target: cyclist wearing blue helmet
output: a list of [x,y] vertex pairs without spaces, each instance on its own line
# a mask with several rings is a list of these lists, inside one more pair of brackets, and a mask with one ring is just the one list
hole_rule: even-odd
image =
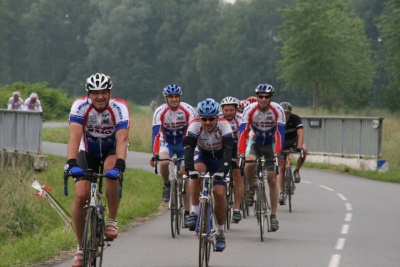
[[208,172],[213,173],[215,178],[213,191],[215,200],[215,211],[217,223],[216,240],[216,245],[215,249],[218,251],[223,251],[225,247],[224,225],[226,218],[226,211],[227,207],[226,200],[226,182],[222,179],[230,169],[232,156],[233,136],[232,129],[227,120],[218,117],[219,111],[219,104],[210,98],[198,103],[198,117],[190,123],[186,136],[183,142],[185,149],[185,160],[186,170],[191,178],[192,194],[191,198],[192,204],[191,212],[188,226],[191,231],[195,230],[196,223],[199,211],[199,201],[201,182],[198,178],[200,173],[204,173]]
[[[189,123],[195,116],[195,111],[193,107],[185,102],[181,102],[182,88],[174,84],[170,84],[163,89],[163,94],[165,99],[165,103],[161,105],[155,110],[153,118],[152,139],[152,147],[153,157],[150,164],[153,166],[158,157],[165,158],[171,158],[175,153],[179,159],[184,156],[184,150],[182,142]],[[162,197],[165,202],[169,202],[170,196],[169,167],[169,161],[160,161],[160,173],[164,183]],[[186,183],[187,190],[185,196],[184,202],[185,214],[185,221],[189,220],[190,198],[190,192],[188,183]],[[184,163],[181,164],[180,174],[184,175]]]
[[[238,154],[242,157],[245,153],[248,160],[255,160],[257,156],[263,156],[267,159],[272,159],[276,155],[280,155],[283,146],[285,134],[285,116],[283,108],[277,103],[272,101],[273,95],[275,91],[271,85],[265,83],[257,86],[255,90],[257,101],[247,106],[244,110],[242,117],[242,121],[239,127],[240,135],[238,148]],[[276,232],[279,228],[279,223],[276,218],[277,207],[279,190],[278,189],[277,176],[272,162],[267,162],[266,165],[268,171],[267,175],[267,179],[270,190],[271,207],[270,230]],[[254,201],[254,194],[255,190],[253,178],[255,169],[255,163],[246,163],[244,172],[248,180],[249,189],[246,195],[247,205],[252,206]],[[246,144],[248,149],[246,151]]]

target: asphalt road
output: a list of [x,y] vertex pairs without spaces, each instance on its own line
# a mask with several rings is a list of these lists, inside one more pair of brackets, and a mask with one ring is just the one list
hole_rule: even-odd
[[[238,224],[232,224],[230,229],[225,232],[227,247],[223,253],[212,252],[210,266],[314,266],[318,267],[351,266],[400,266],[399,244],[400,240],[400,185],[369,180],[348,175],[325,171],[301,169],[302,182],[297,186],[294,197],[293,210],[290,214],[287,206],[279,206],[277,217],[280,223],[280,229],[274,233],[266,233],[264,242],[260,241],[258,224],[252,213]],[[169,213],[167,212],[141,224],[122,234],[105,251],[103,266],[113,266],[117,267],[130,266],[197,266],[198,240],[194,233],[184,229],[180,235],[173,239],[170,234]],[[140,168],[152,171],[148,163],[150,155],[146,153],[128,152],[127,168]],[[66,145],[47,142],[43,142],[43,153],[66,156]],[[71,266],[71,258],[66,261],[53,265],[58,267]]]

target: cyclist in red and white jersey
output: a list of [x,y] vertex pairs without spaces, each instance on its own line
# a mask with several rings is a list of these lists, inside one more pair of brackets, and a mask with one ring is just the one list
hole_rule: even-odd
[[207,99],[197,104],[198,108],[197,112],[199,117],[191,121],[186,135],[183,142],[185,149],[185,163],[186,169],[191,179],[192,193],[191,197],[192,203],[191,215],[188,224],[189,230],[193,231],[195,228],[199,211],[199,200],[201,184],[201,180],[197,179],[200,173],[210,172],[210,174],[214,174],[214,186],[213,190],[215,202],[215,213],[217,222],[215,251],[223,251],[225,248],[224,226],[226,218],[226,211],[227,207],[226,198],[226,183],[223,179],[226,174],[230,169],[231,165],[233,140],[232,129],[229,123],[223,118],[218,118],[219,108],[219,104],[213,100]]
[[86,213],[84,208],[90,195],[90,181],[81,179],[84,174],[84,170],[91,169],[98,172],[99,168],[103,168],[107,178],[105,189],[108,206],[108,219],[106,225],[105,236],[109,239],[114,239],[118,236],[117,217],[120,200],[119,195],[119,181],[125,169],[125,162],[127,154],[127,146],[129,142],[128,135],[130,124],[130,114],[128,104],[123,100],[116,98],[111,98],[112,84],[110,77],[100,73],[96,73],[87,78],[86,85],[87,96],[76,99],[72,105],[69,117],[69,129],[70,135],[67,152],[68,161],[65,169],[69,174],[75,178],[75,188],[76,192],[72,215],[78,243],[78,249],[72,263],[72,267],[78,267],[82,266],[83,254],[80,248],[82,240],[85,217]]
[[18,92],[13,92],[12,97],[9,98],[8,105],[8,110],[24,110],[24,100],[20,97],[20,93]]
[[[153,159],[150,164],[154,166],[153,160],[157,160],[157,157],[166,158],[171,158],[175,153],[179,159],[180,158],[184,157],[184,148],[182,142],[190,121],[195,118],[195,109],[190,105],[181,101],[182,88],[174,84],[170,84],[163,89],[163,94],[165,99],[165,103],[159,106],[155,111],[153,117],[152,143]],[[169,161],[160,161],[160,173],[164,183],[162,197],[165,202],[169,202],[170,196],[169,165]],[[185,213],[184,217],[186,223],[189,218],[190,200],[190,187],[189,182],[186,184],[184,204]],[[181,162],[180,169],[180,174],[183,175],[185,171],[184,166],[184,162]]]
[[[259,84],[255,90],[257,98],[257,102],[251,104],[245,108],[242,118],[242,122],[239,128],[240,133],[238,154],[242,156],[246,153],[246,146],[250,147],[246,158],[250,160],[255,160],[257,156],[263,156],[267,159],[273,159],[274,155],[278,155],[281,153],[285,134],[285,117],[283,109],[278,103],[271,101],[275,90],[270,84]],[[267,172],[267,179],[270,190],[271,208],[271,224],[270,229],[274,231],[278,230],[279,226],[276,216],[278,197],[278,191],[277,176],[272,162],[266,162]],[[247,163],[245,166],[245,175],[248,180],[249,190],[247,193],[247,205],[253,206],[255,188],[253,179],[255,168],[255,163]],[[251,129],[253,134],[247,145],[246,143]]]
[[38,98],[38,94],[36,93],[32,93],[29,98],[26,99],[24,104],[26,112],[27,111],[34,111],[43,112],[41,103],[39,99]]
[[242,120],[242,114],[237,111],[238,105],[240,101],[236,98],[229,96],[222,99],[221,103],[222,111],[218,116],[225,118],[230,123],[233,133],[234,142],[233,149],[233,153],[232,158],[235,160],[232,164],[232,175],[234,186],[234,207],[232,219],[233,223],[238,223],[242,218],[240,211],[240,206],[244,193],[244,188],[243,177],[238,166],[236,161],[237,151],[237,147],[239,136],[239,132],[238,128]]

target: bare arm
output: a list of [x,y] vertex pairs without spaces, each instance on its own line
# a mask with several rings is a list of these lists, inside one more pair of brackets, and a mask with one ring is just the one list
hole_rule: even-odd
[[79,124],[75,123],[70,123],[69,130],[69,140],[67,152],[67,158],[70,159],[77,159],[78,155],[79,147],[81,139],[83,135],[83,126]]
[[297,134],[298,138],[297,147],[300,148],[304,143],[304,133],[303,128],[299,128],[298,130],[297,128]]
[[127,149],[129,130],[127,129],[122,129],[116,132],[116,158],[119,158],[125,160],[127,155]]

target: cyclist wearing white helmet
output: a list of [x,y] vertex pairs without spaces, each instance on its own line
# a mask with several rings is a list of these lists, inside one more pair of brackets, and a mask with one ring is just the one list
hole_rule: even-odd
[[[292,105],[288,102],[282,102],[280,104],[284,110],[285,114],[286,122],[286,130],[283,150],[287,150],[299,148],[303,148],[303,158],[301,157],[298,158],[296,168],[293,174],[295,183],[299,183],[301,179],[300,176],[299,171],[302,165],[305,161],[307,153],[307,148],[304,142],[304,137],[303,124],[301,118],[297,115],[292,113]],[[279,202],[281,205],[285,205],[285,198],[283,193],[284,185],[285,161],[281,160],[279,163],[279,169],[278,180],[280,191],[279,198]]]
[[198,113],[199,117],[193,120],[190,124],[183,142],[185,150],[185,162],[186,170],[191,178],[192,194],[191,198],[192,202],[192,206],[190,218],[188,224],[189,229],[194,232],[199,212],[199,201],[201,182],[198,178],[200,173],[204,173],[209,172],[214,175],[215,180],[213,189],[215,202],[215,211],[217,223],[215,251],[223,251],[225,247],[224,225],[225,225],[227,205],[226,200],[226,183],[223,179],[226,174],[230,169],[232,157],[233,136],[231,127],[227,121],[222,118],[218,118],[219,110],[219,104],[213,100],[207,99],[198,104]]
[[[273,95],[275,91],[271,85],[267,84],[261,84],[256,87],[255,91],[257,99],[257,102],[251,104],[245,108],[242,117],[242,122],[239,128],[240,133],[238,153],[240,156],[244,156],[246,151],[246,145],[248,146],[248,150],[246,154],[246,159],[251,160],[255,160],[257,156],[263,156],[267,159],[273,159],[274,155],[278,155],[281,153],[284,140],[285,130],[285,118],[283,108],[277,103],[272,101]],[[271,231],[277,231],[279,228],[279,223],[276,217],[278,198],[278,193],[277,176],[272,162],[266,162],[267,171],[267,178],[271,202],[271,210],[270,227]],[[249,188],[246,201],[249,206],[253,206],[255,189],[253,180],[255,168],[255,163],[246,163],[244,172],[249,184]],[[248,140],[250,131],[253,133],[251,139]]]
[[8,105],[8,110],[23,110],[24,108],[24,100],[20,97],[20,93],[16,91],[17,92],[13,92],[12,97],[9,98]]
[[85,171],[91,169],[96,171],[103,170],[107,177],[105,186],[108,209],[108,217],[105,234],[106,238],[110,239],[114,239],[118,237],[117,217],[120,200],[119,195],[119,179],[121,179],[125,168],[125,162],[127,154],[127,147],[129,143],[128,136],[130,125],[130,117],[129,106],[124,100],[117,98],[111,98],[112,84],[110,77],[100,73],[96,73],[87,78],[86,85],[87,96],[76,99],[72,105],[69,117],[69,140],[67,152],[68,161],[64,169],[67,173],[75,178],[75,188],[76,192],[72,215],[78,243],[78,248],[75,256],[72,262],[72,267],[78,267],[82,266],[83,254],[81,247],[85,217],[86,213],[84,208],[90,195],[90,189],[86,180],[82,179]]
[[41,103],[39,99],[38,98],[38,94],[36,93],[31,93],[30,97],[25,100],[25,110],[28,111],[34,111],[43,112]]
[[[193,107],[185,102],[181,101],[182,90],[181,87],[174,84],[169,84],[163,90],[163,94],[165,99],[165,103],[159,106],[155,111],[153,116],[152,131],[152,146],[153,158],[150,165],[154,167],[154,162],[158,157],[165,158],[171,158],[175,153],[179,159],[184,156],[184,148],[182,143],[184,135],[188,127],[190,121],[195,118],[195,111]],[[165,202],[169,202],[170,196],[169,165],[169,161],[160,161],[160,173],[164,183],[162,194],[162,197]],[[190,187],[189,182],[186,185],[186,189],[184,199],[184,206],[185,212],[184,216],[185,224],[189,220],[190,200]],[[180,168],[180,175],[183,175],[185,171],[183,161]]]
[[[221,104],[222,111],[218,116],[225,118],[230,123],[233,133],[234,142],[233,149],[233,153],[232,158],[236,160],[237,152],[237,146],[238,142],[239,134],[238,128],[241,122],[242,118],[241,114],[237,111],[240,101],[236,98],[229,96],[222,99]],[[233,223],[238,223],[242,218],[240,211],[240,206],[244,193],[244,188],[243,177],[238,166],[235,160],[232,164],[232,176],[234,184],[234,207],[232,219]]]

